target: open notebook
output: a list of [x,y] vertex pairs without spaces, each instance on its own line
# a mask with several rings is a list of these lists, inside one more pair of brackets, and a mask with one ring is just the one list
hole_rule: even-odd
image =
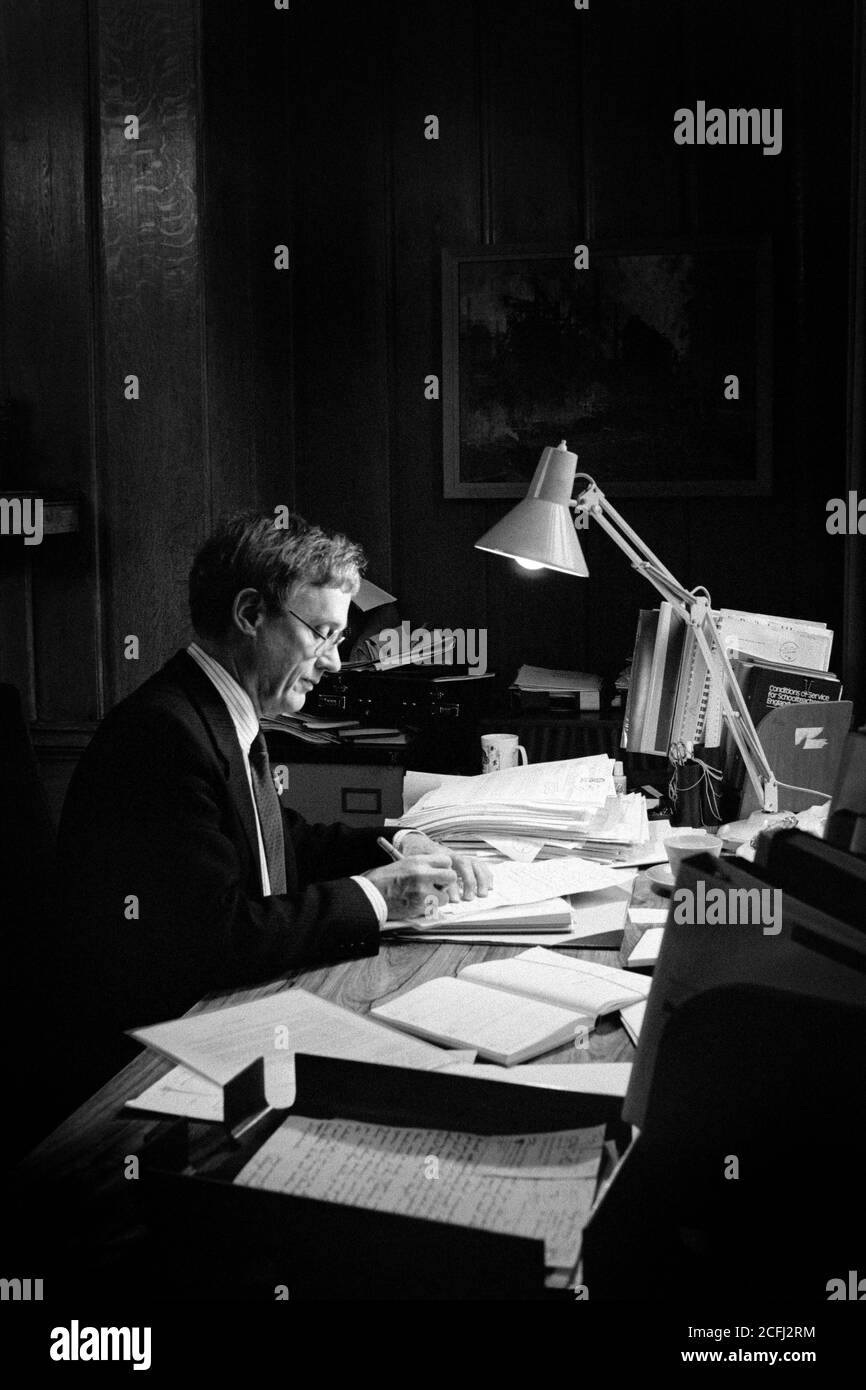
[[537,948],[510,959],[465,967],[456,979],[448,977],[431,980],[387,1003],[374,1007],[371,1014],[380,1020],[431,1041],[475,1049],[480,1056],[509,1067],[586,1035],[600,1015],[644,1001],[651,985],[645,977]]

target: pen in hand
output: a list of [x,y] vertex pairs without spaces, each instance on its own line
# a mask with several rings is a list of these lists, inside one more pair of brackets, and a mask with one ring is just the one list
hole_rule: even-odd
[[388,854],[391,859],[397,862],[401,861],[404,856],[393,844],[382,837],[377,837],[377,845]]
[[[402,861],[405,856],[394,844],[381,837],[377,837],[377,844],[392,859],[396,862]],[[425,902],[425,910],[424,914],[428,921],[438,920],[439,910],[439,903],[435,895],[430,894]]]

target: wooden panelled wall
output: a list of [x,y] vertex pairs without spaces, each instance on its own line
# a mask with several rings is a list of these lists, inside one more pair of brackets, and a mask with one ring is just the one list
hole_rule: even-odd
[[[840,0],[828,25],[802,0],[595,0],[582,12],[567,0],[441,0],[434,6],[294,0],[286,12],[263,0],[6,0],[2,13],[2,387],[23,425],[20,457],[3,460],[0,483],[81,493],[83,531],[43,542],[26,573],[20,550],[0,540],[0,677],[22,684],[42,725],[89,723],[158,666],[186,636],[185,581],[191,553],[218,511],[241,505],[292,503],[312,519],[347,530],[368,549],[371,578],[393,586],[410,620],[488,628],[490,666],[509,679],[521,661],[616,671],[630,651],[638,608],[654,598],[601,533],[588,535],[589,581],[522,572],[473,550],[473,541],[512,504],[443,499],[441,402],[424,400],[424,377],[441,371],[441,250],[445,244],[569,244],[573,241],[764,230],[774,237],[774,490],[771,498],[641,499],[621,506],[676,574],[731,605],[840,621],[843,542],[824,531],[825,502],[844,488],[852,0]],[[784,152],[774,159],[749,148],[686,149],[673,144],[673,111],[700,98],[723,105],[784,108]],[[274,245],[290,245],[291,270],[274,270]],[[139,636],[140,660],[124,660],[125,635]],[[424,140],[425,116],[439,116],[439,141]],[[126,115],[139,115],[140,140],[124,139]],[[124,378],[139,376],[140,400],[124,399]]]
[[[291,241],[286,17],[271,7],[178,0],[6,0],[2,12],[2,273],[0,303],[4,331],[1,387],[14,412],[21,447],[0,462],[0,483],[82,498],[81,533],[48,539],[23,562],[20,542],[5,541],[0,555],[0,677],[21,685],[41,726],[92,723],[188,639],[185,589],[191,554],[221,511],[265,502],[293,504],[291,274],[275,270],[274,246]],[[138,637],[139,659],[126,659],[129,635]],[[124,136],[132,115],[139,119],[139,139]],[[138,400],[127,395],[131,376],[138,378]]]

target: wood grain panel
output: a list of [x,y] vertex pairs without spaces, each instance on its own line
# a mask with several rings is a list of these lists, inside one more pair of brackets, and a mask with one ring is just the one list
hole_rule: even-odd
[[[0,303],[4,324],[3,384],[15,406],[21,432],[20,487],[93,495],[94,473],[90,433],[93,336],[89,237],[90,193],[87,177],[88,92],[87,16],[85,3],[63,5],[10,0],[0,15],[0,107],[3,240]],[[30,686],[40,718],[93,717],[99,705],[99,680],[95,543],[92,526],[68,543],[48,539],[27,553],[33,575],[27,591],[28,613],[16,612],[10,622],[30,624],[33,668],[25,671],[16,657],[9,674],[26,694]],[[70,634],[74,634],[74,660],[69,659]]]
[[[198,102],[196,0],[102,0],[97,11],[102,174],[105,456],[103,470],[106,558],[111,580],[105,631],[111,696],[119,699],[161,664],[187,632],[185,586],[191,553],[208,515],[207,463],[203,442],[202,347],[197,148]],[[125,634],[139,635],[140,661],[123,659]],[[125,115],[140,117],[140,140],[128,142],[123,135]],[[124,379],[132,373],[140,378],[140,400],[124,400]]]
[[202,188],[207,374],[207,434],[213,515],[241,507],[294,505],[294,446],[292,436],[292,354],[291,273],[274,268],[274,245],[291,242],[290,175],[294,156],[288,124],[288,63],[296,15],[233,1],[202,6]]
[[292,250],[297,402],[297,506],[309,519],[344,531],[363,545],[370,561],[369,577],[387,586],[390,582],[389,278],[388,159],[384,107],[386,6],[313,3],[292,8],[290,87],[294,152],[294,233]]
[[[391,126],[394,166],[394,375],[393,528],[394,584],[407,617],[444,626],[484,627],[489,619],[485,580],[488,564],[472,546],[486,528],[484,504],[443,498],[441,404],[424,399],[424,378],[430,373],[441,374],[441,247],[480,241],[484,190],[479,124],[483,93],[478,86],[485,32],[478,5],[446,5],[431,13],[407,6],[394,13],[391,65]],[[429,114],[439,117],[439,141],[424,139],[424,121]],[[502,654],[495,643],[488,652],[488,664],[498,671]]]

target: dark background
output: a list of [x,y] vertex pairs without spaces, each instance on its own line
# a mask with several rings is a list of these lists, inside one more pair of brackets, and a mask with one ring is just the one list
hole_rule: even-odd
[[[187,640],[185,584],[191,554],[223,508],[288,503],[316,522],[346,530],[368,550],[371,578],[395,591],[411,621],[489,628],[489,667],[510,680],[521,661],[615,673],[632,648],[638,610],[655,599],[601,532],[585,534],[591,579],[527,573],[473,550],[473,541],[513,504],[443,499],[441,402],[424,400],[424,376],[441,372],[441,252],[443,245],[555,245],[616,238],[770,233],[774,247],[773,490],[771,497],[657,498],[623,502],[623,512],[682,581],[707,585],[717,603],[842,624],[845,554],[851,591],[863,578],[850,557],[858,543],[825,534],[826,500],[844,494],[849,433],[849,240],[856,1],[838,0],[826,11],[802,0],[596,0],[582,13],[568,0],[438,0],[435,5],[292,0],[288,13],[259,0],[3,0],[0,34],[0,221],[0,394],[11,414],[0,483],[82,498],[82,529],[29,549],[0,538],[0,677],[23,688],[40,747],[73,753],[93,722]],[[679,147],[673,141],[673,112],[703,98],[709,105],[783,107],[783,152],[770,158],[757,147]],[[838,639],[832,666],[863,696],[851,621],[847,657]],[[124,635],[139,635],[140,661],[123,659]],[[276,244],[289,244],[292,269],[274,270]],[[124,400],[123,378],[139,375],[141,400]],[[123,116],[137,114],[140,140],[123,139]],[[424,116],[439,116],[439,142],[424,140]]]

